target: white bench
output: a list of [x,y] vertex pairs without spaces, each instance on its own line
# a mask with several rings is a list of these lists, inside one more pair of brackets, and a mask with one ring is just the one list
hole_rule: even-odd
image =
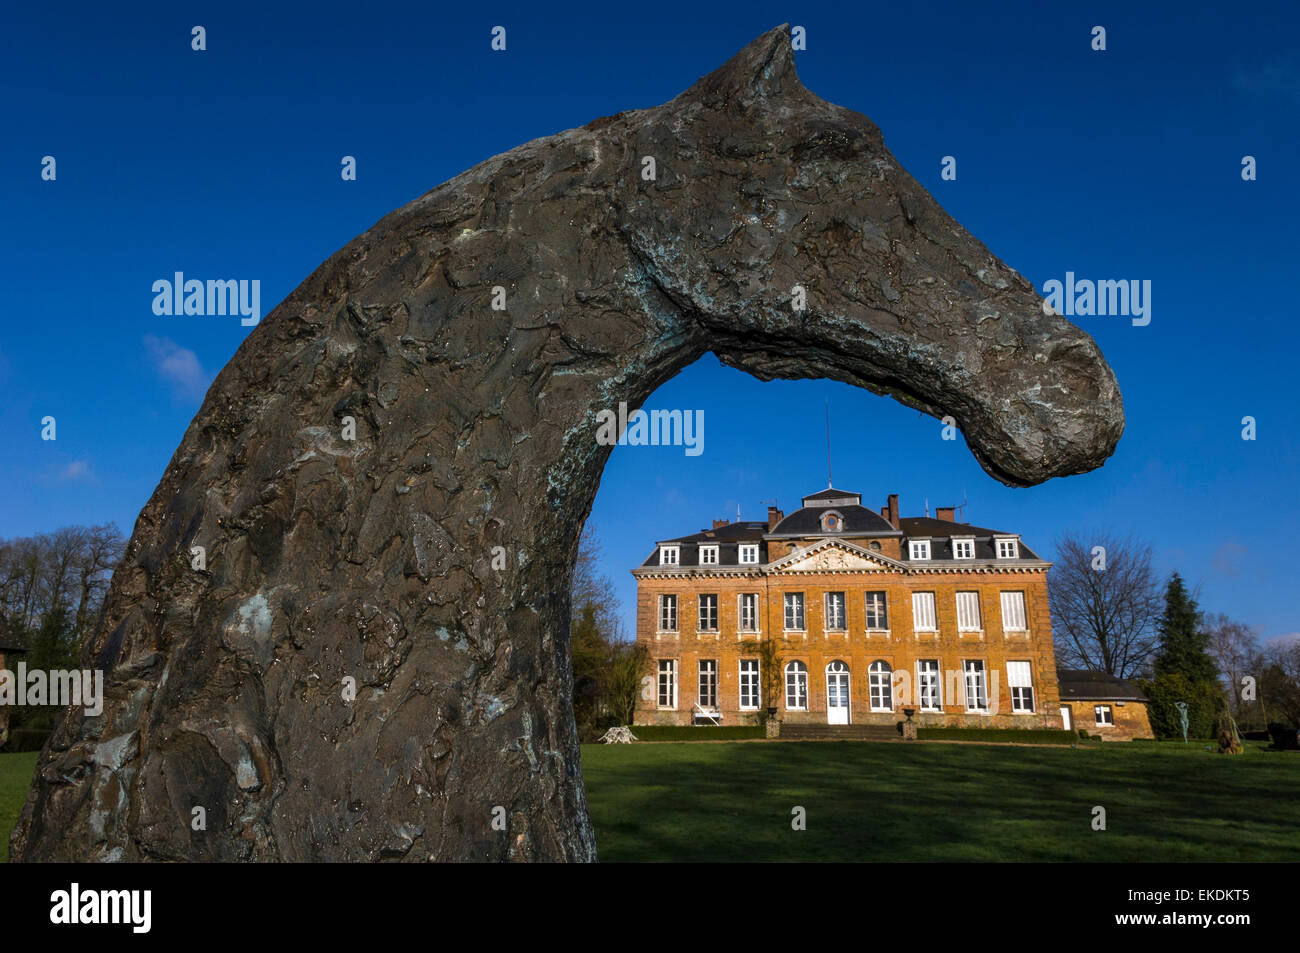
[[697,721],[702,718],[707,720],[716,726],[721,726],[721,722],[723,717],[721,710],[715,707],[705,707],[698,704],[693,704],[694,718]]

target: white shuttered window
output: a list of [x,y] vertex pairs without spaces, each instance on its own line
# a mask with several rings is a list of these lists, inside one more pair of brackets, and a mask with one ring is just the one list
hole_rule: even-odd
[[936,631],[935,600],[934,592],[917,592],[912,595],[913,606],[914,628],[919,631]]
[[956,601],[959,631],[979,631],[981,627],[980,618],[979,597],[977,592],[957,592]]
[[1023,631],[1027,630],[1024,593],[1019,591],[1003,591],[1001,595],[1001,602],[1003,629],[1007,631]]

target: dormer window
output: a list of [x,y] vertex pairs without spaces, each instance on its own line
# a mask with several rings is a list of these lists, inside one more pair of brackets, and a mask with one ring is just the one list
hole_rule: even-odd
[[759,559],[759,548],[758,544],[739,544],[739,564],[757,564]]
[[699,548],[699,565],[717,565],[719,561],[719,548],[717,544],[701,545]]
[[912,560],[923,560],[927,561],[931,559],[931,544],[929,539],[923,540],[913,540],[909,541],[909,558]]
[[954,538],[952,541],[953,555],[954,559],[975,559],[975,553],[974,538]]
[[1019,551],[1018,540],[1014,538],[1000,538],[996,540],[996,554],[998,559],[1019,559]]
[[664,545],[660,547],[660,566],[675,566],[680,564],[680,545]]
[[832,510],[822,514],[820,522],[824,532],[841,532],[843,529],[843,517],[836,511]]

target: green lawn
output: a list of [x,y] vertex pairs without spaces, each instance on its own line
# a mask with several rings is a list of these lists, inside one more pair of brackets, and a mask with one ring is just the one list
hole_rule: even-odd
[[39,752],[28,752],[17,754],[0,754],[0,864],[8,860],[9,836],[17,822],[29,790]]
[[[1253,742],[1242,757],[1206,753],[1204,745],[1105,743],[1077,749],[917,743],[806,742],[794,743],[591,745],[582,749],[584,777],[602,861],[1294,861],[1300,858],[1300,753],[1271,751]],[[8,858],[8,838],[26,797],[37,753],[0,755],[0,862]],[[791,807],[806,808],[807,830],[791,830]],[[1107,831],[1092,831],[1092,807],[1106,808]]]
[[[1204,745],[1104,743],[1075,749],[917,743],[805,742],[793,743],[584,746],[582,753],[584,776],[601,861],[1294,861],[1300,858],[1300,753],[1270,751],[1257,742],[1236,758],[1207,752]],[[806,808],[807,830],[791,830],[792,807]],[[1106,831],[1092,831],[1093,806],[1106,808]]]

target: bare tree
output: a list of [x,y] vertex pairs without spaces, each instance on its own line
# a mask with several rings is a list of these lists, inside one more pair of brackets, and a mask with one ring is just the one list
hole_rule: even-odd
[[75,627],[79,638],[93,622],[103,604],[113,571],[123,557],[126,540],[114,523],[96,525],[84,530],[82,556],[76,567],[78,599],[75,614]]
[[1205,614],[1202,618],[1202,626],[1209,636],[1208,652],[1215,662],[1220,674],[1226,682],[1234,716],[1240,717],[1242,710],[1243,677],[1252,673],[1253,662],[1259,653],[1258,635],[1254,628],[1234,621],[1224,614]]
[[1261,718],[1265,724],[1280,720],[1300,728],[1300,638],[1292,636],[1274,639],[1261,647],[1250,661],[1249,666],[1257,681],[1257,695]]
[[36,536],[0,541],[0,615],[11,629],[35,632],[49,612],[62,608],[72,619],[71,631],[78,640],[95,619],[102,605],[112,571],[122,557],[125,541],[115,524],[90,527],[72,526]]
[[1047,578],[1057,661],[1064,668],[1082,668],[1124,678],[1142,673],[1158,645],[1155,624],[1162,610],[1161,592],[1152,565],[1151,547],[1130,537],[1121,539],[1109,534],[1086,535],[1076,533],[1060,535],[1056,542],[1057,558]]
[[572,582],[570,657],[574,686],[574,710],[580,733],[593,732],[610,716],[626,719],[621,722],[629,725],[635,708],[640,675],[646,659],[644,650],[624,640],[617,593],[612,581],[599,570],[601,547],[593,525],[587,523],[580,537]]

